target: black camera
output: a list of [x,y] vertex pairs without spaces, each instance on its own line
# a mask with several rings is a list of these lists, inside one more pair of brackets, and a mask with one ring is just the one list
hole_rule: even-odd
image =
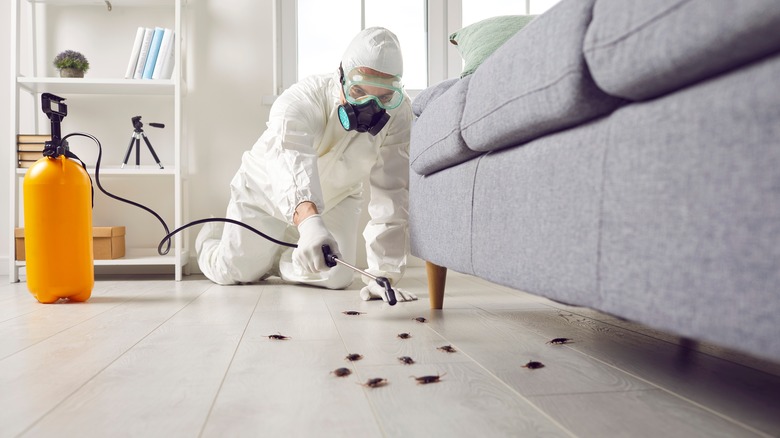
[[[143,127],[143,123],[141,121],[141,116],[136,116],[131,118],[131,122],[136,132],[140,132],[141,131]],[[152,122],[148,124],[153,127],[160,128],[165,128],[164,124]]]

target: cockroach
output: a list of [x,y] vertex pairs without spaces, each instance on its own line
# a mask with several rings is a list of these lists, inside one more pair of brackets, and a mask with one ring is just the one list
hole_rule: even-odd
[[349,361],[355,361],[360,360],[364,357],[360,354],[356,354],[355,353],[347,355],[345,359]]
[[411,337],[412,336],[408,333],[401,333],[396,336],[402,339],[407,339]]
[[423,317],[418,317],[413,319],[418,322],[423,323],[427,322],[427,319]]
[[282,335],[279,333],[275,334],[269,335],[268,336],[269,339],[280,340],[284,340],[291,339],[290,337]]
[[365,312],[354,311],[352,310],[347,310],[349,311],[344,311],[342,312],[343,314],[352,316],[364,314]]
[[458,351],[453,347],[450,345],[446,345],[436,348],[439,350],[450,353],[454,353]]
[[368,387],[374,388],[384,386],[388,384],[388,383],[387,379],[381,378],[374,378],[367,380],[367,382],[361,385]]
[[445,374],[440,374],[442,375],[430,375],[418,377],[412,376],[416,380],[418,384],[425,384],[436,383],[440,381],[440,378]]
[[415,362],[411,357],[405,356],[401,356],[403,357],[398,357],[398,360],[405,364],[410,365],[415,363]]
[[547,344],[553,344],[557,345],[569,343],[573,339],[565,338],[555,338],[547,342]]
[[543,363],[536,361],[530,361],[524,365],[523,366],[523,367],[531,369],[536,369],[543,368],[545,365]]
[[353,372],[348,368],[347,368],[342,367],[330,372],[336,375],[338,377],[344,377],[349,375]]

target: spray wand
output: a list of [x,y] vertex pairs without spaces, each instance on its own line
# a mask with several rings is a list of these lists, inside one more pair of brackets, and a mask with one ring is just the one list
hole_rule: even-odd
[[364,271],[336,257],[331,251],[330,246],[326,244],[321,246],[325,259],[327,267],[333,267],[337,264],[343,265],[359,273],[372,279],[385,289],[385,294],[389,305],[395,305],[397,301],[394,291],[391,286],[388,278],[381,276],[378,277]]

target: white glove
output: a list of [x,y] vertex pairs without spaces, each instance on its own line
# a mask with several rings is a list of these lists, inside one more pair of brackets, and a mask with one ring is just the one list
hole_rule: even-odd
[[[375,281],[371,281],[369,284],[361,289],[360,294],[361,299],[365,301],[381,299],[387,302],[387,299],[384,288]],[[410,292],[397,288],[393,288],[397,301],[410,301],[417,300],[417,296]]]
[[321,217],[318,213],[308,217],[298,224],[298,229],[300,236],[298,243],[298,247],[293,250],[292,257],[294,265],[299,266],[305,273],[312,273],[322,271],[329,269],[325,261],[322,246],[326,244],[330,246],[331,253],[338,258],[341,258],[338,246],[331,233],[327,230]]

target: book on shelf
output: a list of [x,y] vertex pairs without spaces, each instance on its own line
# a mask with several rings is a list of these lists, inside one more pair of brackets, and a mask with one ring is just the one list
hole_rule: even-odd
[[27,168],[43,157],[43,152],[46,142],[51,140],[51,135],[47,134],[17,134],[17,153],[18,167],[23,168]]
[[144,79],[152,79],[152,75],[154,70],[165,29],[157,26],[154,31],[151,44],[147,56],[142,77]]
[[18,159],[21,163],[21,161],[36,161],[43,157],[42,149],[41,151],[18,151]]
[[159,27],[139,27],[136,32],[126,72],[125,78],[131,79],[171,79],[175,63],[175,38],[173,29]]
[[151,45],[152,39],[154,32],[154,28],[145,28],[144,35],[138,55],[135,71],[133,75],[133,79],[142,79],[146,61],[149,51]]
[[21,168],[28,168],[30,167],[38,161],[36,160],[19,160],[18,163],[18,167]]
[[176,64],[176,52],[175,35],[172,31],[170,46],[164,59],[160,76],[161,79],[171,79],[172,77],[174,68]]
[[17,146],[17,152],[42,152],[45,147],[45,143],[18,143]]
[[51,140],[51,134],[17,134],[17,144],[38,143],[42,144],[46,142]]
[[133,78],[135,72],[145,33],[146,28],[142,27],[138,27],[132,48],[130,57],[125,76],[125,78],[129,79]]
[[152,79],[170,79],[170,73],[167,76],[163,75],[165,64],[170,61],[172,51],[174,50],[174,45],[173,30],[166,28],[164,31],[154,68],[152,75]]

